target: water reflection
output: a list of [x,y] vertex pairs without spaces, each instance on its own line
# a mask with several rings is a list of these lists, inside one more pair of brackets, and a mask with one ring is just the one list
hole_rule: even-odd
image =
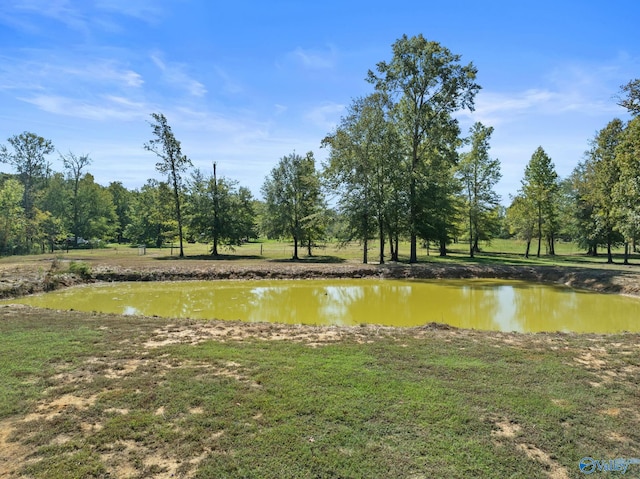
[[546,331],[605,332],[640,331],[640,299],[583,292],[566,288],[514,281],[486,280],[348,280],[175,282],[123,283],[86,286],[3,302],[17,302],[58,309],[94,310],[129,315],[154,315],[172,317],[215,318],[256,322],[261,321],[288,323],[347,325],[366,323],[399,326],[415,326],[433,322],[442,322],[458,327],[488,330],[531,332]]

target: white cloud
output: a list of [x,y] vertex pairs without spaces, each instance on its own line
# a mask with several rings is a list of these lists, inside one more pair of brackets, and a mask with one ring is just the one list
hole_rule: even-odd
[[137,121],[145,117],[150,109],[148,106],[142,103],[133,102],[125,98],[114,96],[105,96],[101,98],[90,101],[57,95],[36,95],[31,97],[19,98],[23,101],[33,105],[46,112],[64,116],[93,120],[100,120]]
[[155,0],[97,0],[94,5],[97,9],[109,12],[116,13],[138,19],[147,22],[153,22],[162,16],[162,9],[159,7],[160,3]]
[[337,124],[345,108],[345,105],[336,103],[329,102],[319,106],[315,107],[305,114],[305,118],[317,126],[326,130],[327,132],[333,129]]
[[335,66],[336,56],[335,50],[331,47],[328,51],[310,50],[306,50],[300,47],[298,47],[289,54],[296,60],[296,61],[306,68],[316,70],[333,68]]
[[164,79],[170,84],[176,87],[187,91],[194,96],[201,97],[205,95],[207,91],[204,85],[191,77],[185,72],[185,66],[180,64],[170,63],[163,61],[162,54],[158,52],[153,52],[150,57],[153,62],[163,74]]

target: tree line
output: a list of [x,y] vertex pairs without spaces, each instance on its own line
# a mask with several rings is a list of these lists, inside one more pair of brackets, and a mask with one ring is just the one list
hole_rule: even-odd
[[151,114],[151,139],[141,146],[157,156],[156,170],[167,177],[165,181],[149,179],[141,188],[130,190],[117,181],[102,187],[89,172],[90,156],[57,152],[64,171],[54,172],[48,157],[56,152],[53,142],[30,132],[14,135],[0,149],[0,161],[12,165],[15,174],[0,173],[0,254],[18,254],[79,245],[88,239],[160,246],[167,241],[177,241],[183,257],[183,239],[211,243],[211,253],[217,257],[221,247],[232,247],[259,236],[293,240],[295,260],[300,246],[310,255],[317,244],[328,239],[361,243],[363,263],[369,262],[369,243],[375,239],[378,246],[376,262],[397,261],[400,241],[410,241],[409,262],[416,262],[419,244],[436,244],[440,255],[446,255],[450,242],[467,241],[470,257],[480,251],[480,241],[498,237],[518,237],[525,240],[527,257],[536,239],[536,255],[554,254],[557,239],[577,241],[591,254],[598,254],[598,247],[607,247],[608,261],[612,261],[611,247],[625,244],[625,263],[636,245],[640,230],[640,137],[639,103],[640,79],[622,86],[619,101],[632,115],[631,121],[612,120],[592,141],[584,159],[568,178],[560,179],[550,156],[539,146],[524,169],[521,187],[504,209],[494,188],[501,177],[499,160],[490,156],[491,127],[476,122],[464,137],[455,115],[462,110],[474,110],[474,99],[481,87],[476,82],[477,68],[438,43],[405,35],[393,44],[391,60],[378,63],[365,79],[374,88],[371,94],[353,100],[338,125],[321,140],[321,148],[328,149],[328,160],[318,168],[313,153],[284,155],[266,177],[261,190],[263,200],[254,199],[249,189],[219,174],[215,162],[209,172],[194,169],[162,112]]

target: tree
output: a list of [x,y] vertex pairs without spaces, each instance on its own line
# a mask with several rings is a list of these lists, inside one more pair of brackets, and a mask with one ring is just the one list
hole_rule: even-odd
[[393,57],[391,61],[377,63],[377,73],[369,71],[368,80],[377,90],[385,93],[393,100],[397,100],[395,111],[409,162],[408,178],[409,230],[411,247],[410,263],[417,262],[417,239],[420,211],[424,204],[418,200],[420,179],[426,178],[421,170],[433,154],[440,155],[442,146],[458,135],[457,122],[450,116],[456,111],[467,108],[473,110],[475,94],[481,89],[475,82],[477,70],[472,63],[465,65],[460,64],[461,56],[453,54],[436,42],[428,41],[421,35],[409,38],[405,35],[393,44]]
[[265,199],[265,219],[269,227],[269,233],[283,237],[289,237],[293,239],[294,247],[293,259],[298,260],[298,246],[303,240],[307,241],[310,250],[314,234],[318,231],[317,225],[321,222],[324,205],[320,187],[319,176],[315,168],[314,154],[310,152],[304,157],[293,153],[281,158],[280,162],[274,167],[262,186],[262,192]]
[[620,177],[612,192],[612,196],[616,205],[619,220],[617,229],[625,237],[625,264],[628,264],[629,242],[633,243],[635,251],[635,242],[640,234],[640,204],[638,200],[640,196],[640,116],[636,116],[627,125],[616,148],[616,156],[620,169]]
[[101,239],[112,238],[115,232],[117,224],[117,219],[113,200],[109,189],[94,182],[94,177],[87,172],[80,180],[78,184],[78,193],[77,200],[80,205],[77,222],[74,226],[78,228],[74,233],[75,236],[80,236],[86,239]]
[[24,188],[22,205],[28,218],[34,218],[34,207],[36,190],[43,184],[43,180],[48,176],[50,169],[50,164],[46,161],[46,156],[54,151],[54,147],[51,141],[43,138],[33,133],[25,131],[19,135],[15,135],[8,139],[14,151],[11,154],[5,145],[0,145],[0,162],[11,164],[16,170],[18,177]]
[[23,185],[16,179],[9,178],[0,186],[0,255],[5,254],[11,254],[20,246],[20,236],[24,227],[24,210],[22,203],[24,191]]
[[548,243],[548,254],[555,254],[554,247],[557,224],[556,197],[558,190],[558,176],[551,158],[546,154],[542,147],[538,147],[527,164],[522,182],[522,192],[527,201],[526,203],[535,209],[538,240],[537,257],[540,257],[544,225]]
[[84,168],[90,164],[91,160],[88,155],[77,156],[70,151],[67,155],[60,154],[60,157],[63,162],[64,167],[72,184],[71,211],[72,209],[72,221],[71,230],[74,236],[74,246],[78,244],[79,218],[81,207],[78,195],[79,185],[83,172]]
[[534,205],[532,205],[530,199],[522,194],[520,194],[512,198],[512,204],[507,208],[506,219],[509,226],[509,232],[526,241],[525,259],[529,257],[531,241],[535,233],[536,217],[536,211]]
[[368,241],[376,229],[379,240],[379,263],[384,264],[385,232],[391,223],[388,216],[394,191],[398,184],[397,177],[403,168],[397,133],[389,117],[389,102],[383,94],[376,93],[367,97],[356,99],[349,108],[347,116],[343,118],[336,131],[323,140],[323,145],[330,147],[329,161],[324,170],[323,175],[327,188],[340,194],[339,204],[341,213],[348,221],[349,233],[344,240],[359,239],[363,245],[363,264],[368,262]]
[[175,205],[172,200],[172,192],[167,182],[160,182],[150,178],[141,189],[131,192],[131,205],[129,213],[130,221],[124,230],[124,236],[137,244],[152,244],[160,248],[165,240],[175,236],[175,216],[173,209]]
[[620,166],[616,157],[616,152],[622,137],[624,126],[621,120],[615,118],[606,127],[599,131],[592,143],[592,147],[587,153],[584,172],[588,187],[584,193],[584,199],[591,205],[594,227],[595,225],[594,237],[602,239],[607,248],[607,263],[613,263],[612,250],[612,244],[620,241],[619,234],[616,230],[617,221],[616,214],[617,209],[612,197],[612,193],[616,185],[620,180]]
[[630,81],[621,87],[621,92],[620,92],[618,105],[625,107],[634,117],[640,115],[640,79],[636,79]]
[[145,149],[154,153],[162,160],[156,163],[156,168],[160,173],[167,174],[173,190],[173,196],[175,207],[175,215],[177,223],[180,248],[179,256],[184,258],[181,204],[181,197],[182,183],[181,174],[186,170],[187,166],[192,166],[191,162],[186,156],[182,154],[180,142],[176,139],[165,117],[162,113],[152,113],[151,115],[155,122],[151,124],[155,138],[144,144]]
[[214,163],[213,176],[206,178],[198,169],[193,172],[190,184],[190,193],[186,208],[189,227],[190,232],[197,235],[201,239],[212,242],[211,255],[219,256],[218,245],[223,244],[229,247],[238,246],[250,237],[255,236],[253,200],[251,193],[247,188],[239,187],[236,181],[217,177],[216,168]]
[[488,224],[491,218],[490,213],[499,205],[500,197],[494,192],[494,187],[501,177],[499,160],[489,158],[489,141],[493,131],[493,127],[486,127],[477,121],[470,130],[472,147],[470,151],[462,154],[458,169],[458,174],[464,186],[466,197],[466,207],[468,222],[470,258],[474,258],[474,253],[479,251],[478,243],[481,236],[490,237]]
[[120,245],[124,240],[124,231],[130,220],[131,197],[132,193],[123,186],[121,182],[117,181],[109,184],[108,189],[111,194],[113,201],[117,218],[116,231],[116,240]]

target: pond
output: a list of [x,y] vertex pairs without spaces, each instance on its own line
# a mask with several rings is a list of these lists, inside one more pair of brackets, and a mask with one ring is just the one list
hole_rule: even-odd
[[492,280],[404,280],[335,279],[321,280],[138,282],[112,283],[81,286],[44,294],[2,301],[2,303],[22,303],[45,308],[104,312],[120,314],[209,319],[239,320],[253,322],[263,321],[296,324],[337,325],[358,325],[363,323],[403,327],[418,326],[433,322],[445,323],[455,327],[485,330],[529,332],[552,331],[610,333],[624,331],[640,332],[640,298],[601,294],[562,287],[520,281]]

